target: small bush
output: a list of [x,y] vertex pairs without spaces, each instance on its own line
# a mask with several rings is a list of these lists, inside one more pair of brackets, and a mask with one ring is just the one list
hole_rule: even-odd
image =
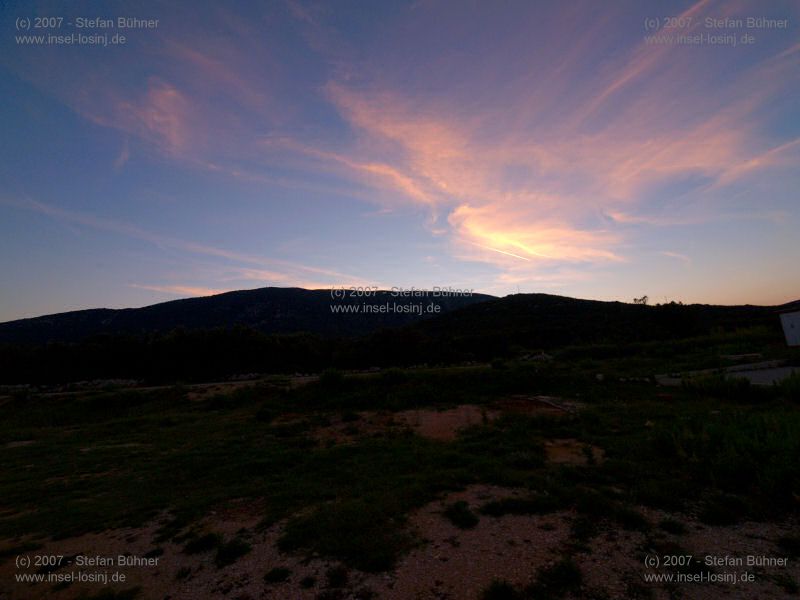
[[263,580],[267,583],[279,583],[287,580],[291,574],[291,570],[287,568],[283,567],[275,567],[266,573]]
[[686,533],[686,528],[684,524],[674,519],[669,518],[665,518],[659,522],[659,528],[664,531],[671,534],[677,535],[681,535]]
[[325,504],[309,515],[290,519],[277,545],[283,551],[291,551],[301,548],[307,548],[327,556],[345,561],[348,565],[367,571],[379,571],[391,568],[399,552],[409,547],[409,538],[400,528],[398,522],[388,516],[377,503],[363,499],[358,499]]
[[552,512],[562,507],[560,502],[555,496],[542,494],[523,498],[510,497],[491,501],[481,506],[479,510],[483,514],[491,516],[498,517],[508,514],[520,515],[531,514],[542,514]]
[[789,595],[796,595],[800,592],[800,588],[792,576],[787,573],[777,573],[772,576],[773,581]]
[[731,525],[740,522],[749,515],[748,506],[740,497],[731,494],[715,493],[708,498],[704,503],[701,511],[699,517],[702,522],[709,525]]
[[649,523],[642,514],[635,510],[625,507],[616,507],[612,514],[612,518],[625,529],[631,531],[647,531],[650,527]]
[[316,584],[316,578],[312,576],[307,576],[302,578],[299,583],[301,588],[306,589],[313,588]]
[[380,379],[382,383],[388,386],[395,386],[403,383],[408,380],[408,373],[398,368],[392,368],[381,373]]
[[10,557],[34,551],[42,548],[42,543],[37,543],[28,542],[0,550],[0,563]]
[[753,399],[757,392],[753,389],[749,380],[742,377],[727,377],[723,375],[712,375],[693,378],[683,382],[682,386],[685,390],[698,396],[718,398],[723,400],[740,401],[744,401]]
[[469,508],[467,502],[463,501],[458,501],[448,506],[443,513],[446,518],[455,526],[462,529],[467,529],[475,527],[478,523],[479,519]]
[[338,565],[331,568],[326,572],[327,586],[331,588],[342,588],[346,586],[349,579],[349,572],[347,568],[342,565]]
[[579,568],[571,559],[567,558],[556,563],[539,571],[535,582],[527,588],[528,595],[537,598],[560,597],[564,596],[567,592],[575,590],[581,586],[583,578],[582,574]]
[[571,537],[578,542],[585,542],[594,537],[597,533],[597,521],[587,516],[579,516],[572,522],[571,529]]
[[495,579],[483,592],[481,598],[483,600],[517,600],[521,597],[519,593],[511,584],[504,580]]
[[341,389],[345,381],[345,377],[343,373],[336,369],[327,369],[321,373],[319,380],[319,385],[326,390],[336,390]]
[[217,554],[215,558],[215,562],[218,568],[221,568],[234,563],[234,562],[251,551],[251,545],[241,539],[235,538],[229,542],[218,547]]
[[763,511],[790,510],[794,505],[794,495],[797,491],[796,482],[800,480],[800,463],[795,459],[800,453],[800,415],[795,411],[776,409],[768,412],[740,411],[725,412],[712,419],[696,419],[668,425],[654,431],[652,451],[656,459],[669,460],[673,469],[681,469],[695,487],[715,488],[723,492],[741,495],[760,502]]
[[187,543],[183,550],[183,553],[188,554],[197,554],[209,551],[219,547],[222,543],[222,539],[220,535],[215,533],[209,533],[193,539]]
[[780,382],[779,387],[780,394],[787,399],[796,402],[800,402],[800,371],[795,370],[789,377]]
[[352,411],[346,411],[341,414],[341,418],[342,422],[353,422],[357,421],[361,418],[358,412]]
[[272,407],[267,406],[263,406],[259,408],[255,415],[255,419],[260,422],[269,424],[277,417],[279,413]]
[[777,543],[782,552],[789,557],[793,559],[800,557],[800,536],[785,536],[778,539]]

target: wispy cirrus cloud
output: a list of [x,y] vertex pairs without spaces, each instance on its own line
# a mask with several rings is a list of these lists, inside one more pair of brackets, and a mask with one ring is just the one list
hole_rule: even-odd
[[81,109],[86,117],[100,125],[118,129],[126,134],[138,137],[150,143],[164,153],[171,156],[179,156],[184,154],[199,142],[197,123],[192,123],[198,118],[188,97],[175,86],[165,81],[153,77],[148,82],[146,91],[135,97],[110,99],[107,103],[86,105]]
[[685,254],[672,251],[660,251],[659,254],[666,257],[675,259],[683,262],[688,264],[692,262],[691,258]]
[[[420,215],[421,229],[460,262],[493,275],[487,286],[531,282],[548,286],[585,280],[644,255],[634,246],[653,227],[679,228],[733,220],[779,221],[777,208],[760,205],[749,184],[767,181],[766,173],[784,176],[800,164],[800,145],[788,101],[798,89],[800,45],[778,32],[765,32],[754,47],[717,48],[648,43],[641,29],[640,4],[602,6],[592,2],[515,4],[500,12],[485,4],[416,3],[413,8],[394,6],[388,19],[379,11],[350,29],[328,5],[295,1],[239,10],[216,4],[206,19],[189,13],[168,32],[153,32],[135,53],[48,53],[37,47],[9,68],[23,79],[57,97],[85,119],[119,135],[125,146],[107,165],[120,171],[133,152],[144,162],[202,170],[206,176],[241,186],[218,200],[222,212],[229,202],[263,200],[265,209],[280,213],[285,203],[309,201],[275,188],[301,188],[328,202],[308,205],[334,215],[340,205],[357,200],[384,211]],[[296,265],[159,234],[116,221],[42,205],[37,210],[66,222],[111,231],[192,254],[237,264],[241,281],[270,281],[292,286],[359,280],[339,269],[313,269],[299,257]],[[705,17],[755,15],[758,2],[702,0],[682,5],[676,15],[693,19],[689,29],[662,34],[698,33]],[[408,239],[405,220],[394,234],[400,246]],[[796,5],[785,3],[778,9],[800,17]],[[190,285],[167,278],[170,286]]]
[[333,285],[374,285],[376,283],[360,277],[334,270],[278,259],[269,258],[155,233],[151,231],[123,221],[99,217],[32,200],[18,200],[1,198],[0,203],[11,207],[32,211],[49,217],[61,222],[119,234],[146,242],[164,248],[170,248],[196,255],[226,260],[238,267],[235,279],[256,281],[301,287],[305,284],[312,283],[319,288],[329,287]]
[[[329,99],[357,134],[356,144],[326,156],[358,178],[365,176],[361,167],[366,155],[381,166],[382,182],[410,201],[422,201],[445,215],[455,254],[462,258],[493,264],[504,272],[527,272],[532,279],[543,264],[611,263],[625,260],[625,231],[615,225],[670,224],[677,226],[727,217],[725,210],[708,211],[715,199],[702,195],[769,167],[785,168],[795,163],[796,139],[772,146],[762,112],[798,77],[792,76],[796,54],[790,49],[754,62],[727,81],[704,80],[706,69],[720,66],[719,55],[668,45],[649,45],[644,39],[579,82],[581,63],[566,59],[555,72],[530,57],[532,71],[542,70],[552,94],[533,78],[514,81],[514,97],[486,91],[486,103],[465,97],[443,103],[439,97],[425,93],[424,85],[436,85],[423,77],[412,90],[384,77],[365,85],[333,80],[324,88]],[[690,17],[696,29],[706,16],[732,16],[750,6],[702,0],[689,7],[681,16]],[[668,186],[682,185],[681,203],[669,208]],[[690,82],[676,104],[674,89],[682,80]],[[553,94],[568,92],[561,105]],[[730,218],[750,218],[739,211]],[[753,93],[736,93],[744,87]]]
[[123,168],[130,158],[130,151],[128,139],[126,138],[123,143],[122,147],[119,154],[114,162],[114,168],[118,171]]

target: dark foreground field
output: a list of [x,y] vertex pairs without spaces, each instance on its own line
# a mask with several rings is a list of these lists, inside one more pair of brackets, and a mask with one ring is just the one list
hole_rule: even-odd
[[[800,379],[796,376],[769,388],[708,375],[678,387],[659,387],[652,378],[655,373],[721,366],[720,356],[741,348],[797,359],[753,332],[641,346],[636,353],[615,353],[606,348],[575,348],[545,357],[443,369],[424,368],[355,374],[327,371],[318,378],[271,377],[254,383],[55,393],[18,390],[0,400],[0,598],[253,598],[449,598],[453,599],[560,598],[783,598],[798,594],[800,538]],[[778,564],[706,565],[706,557],[778,558]],[[718,580],[701,582],[647,581],[658,574]],[[113,557],[113,565],[80,565],[82,557]],[[69,577],[104,576],[125,582],[69,582]],[[119,554],[150,562],[119,566]],[[43,581],[17,581],[22,573]],[[40,565],[24,563],[49,556]],[[673,555],[680,564],[664,565]]]

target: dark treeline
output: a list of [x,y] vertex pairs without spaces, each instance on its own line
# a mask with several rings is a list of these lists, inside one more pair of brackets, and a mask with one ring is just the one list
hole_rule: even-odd
[[447,363],[472,358],[467,352],[451,353],[420,333],[412,330],[387,330],[367,337],[334,339],[310,334],[265,334],[242,326],[231,329],[195,330],[178,330],[165,334],[96,336],[77,343],[51,343],[39,345],[0,344],[0,384],[38,383],[47,384],[100,379],[138,379],[154,383],[181,381],[212,381],[250,373],[314,373],[330,367],[359,369],[375,366],[408,366],[421,363],[442,362]]
[[102,379],[136,379],[148,382],[211,381],[249,373],[317,373],[327,368],[356,369],[378,367],[449,364],[518,356],[527,352],[588,345],[603,354],[625,355],[638,353],[638,344],[689,338],[753,327],[779,342],[782,336],[775,309],[760,307],[728,307],[672,304],[651,306],[589,301],[542,295],[528,295],[488,301],[409,327],[380,330],[364,336],[330,337],[307,333],[269,334],[242,326],[210,329],[177,329],[167,333],[99,335],[74,343],[0,344],[0,384],[34,383],[39,384]]

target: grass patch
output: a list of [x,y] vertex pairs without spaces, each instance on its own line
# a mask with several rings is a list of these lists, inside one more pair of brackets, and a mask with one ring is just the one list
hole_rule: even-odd
[[[162,527],[155,543],[180,543],[187,553],[216,552],[225,544],[219,534],[193,534],[190,525],[233,498],[259,498],[269,507],[264,523],[288,519],[280,544],[282,549],[309,551],[370,572],[388,568],[414,543],[405,527],[405,515],[447,493],[475,483],[536,490],[524,496],[488,502],[472,515],[537,514],[577,507],[579,514],[573,524],[573,541],[588,540],[604,522],[641,531],[650,526],[634,508],[642,503],[676,512],[706,505],[711,515],[716,497],[737,496],[745,506],[733,509],[735,519],[751,516],[772,519],[796,509],[794,497],[800,493],[800,407],[775,394],[734,400],[691,389],[655,387],[652,383],[620,379],[667,370],[666,352],[688,352],[688,361],[715,356],[708,347],[694,352],[692,343],[677,343],[667,351],[658,345],[646,346],[647,356],[615,355],[611,348],[590,348],[572,358],[528,366],[506,358],[507,368],[416,369],[368,375],[331,375],[299,388],[266,384],[205,401],[189,401],[185,389],[89,392],[52,398],[33,393],[0,405],[0,438],[10,440],[36,440],[35,444],[0,447],[0,496],[3,500],[0,538],[39,534],[60,538],[150,522],[168,510],[174,519]],[[467,402],[483,405],[516,394],[544,394],[580,399],[584,406],[579,414],[554,417],[509,416],[472,427],[452,442],[437,442],[411,434],[356,438],[351,444],[319,445],[307,433],[326,418],[352,419],[359,411],[451,406]],[[545,462],[543,440],[569,437],[607,451],[604,463],[568,470]],[[600,385],[594,377],[599,371],[608,375]]]

